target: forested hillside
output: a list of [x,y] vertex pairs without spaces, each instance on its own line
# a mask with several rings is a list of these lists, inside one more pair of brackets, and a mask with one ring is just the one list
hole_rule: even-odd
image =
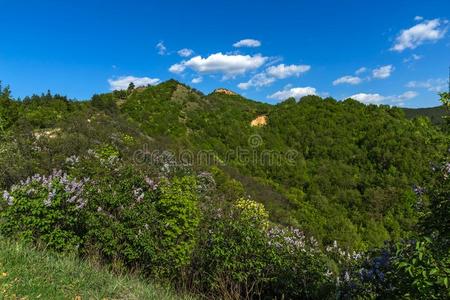
[[[90,101],[72,101],[62,96],[49,94],[28,97],[19,101],[11,98],[8,87],[0,91],[0,190],[4,190],[0,211],[0,233],[7,237],[46,244],[51,249],[87,256],[95,255],[104,263],[118,270],[138,269],[151,278],[170,282],[176,287],[190,290],[206,297],[250,298],[259,296],[316,299],[353,297],[364,292],[366,297],[379,296],[429,295],[425,285],[408,291],[408,280],[402,272],[411,249],[405,246],[404,256],[399,256],[392,245],[420,236],[434,206],[433,200],[447,194],[446,171],[441,165],[447,151],[449,137],[445,124],[394,107],[366,105],[351,99],[343,101],[307,95],[298,101],[292,98],[275,105],[253,101],[236,94],[219,90],[207,95],[174,80],[170,80],[155,86],[136,88],[93,96]],[[437,284],[431,288],[434,295],[448,296],[448,268],[439,264],[429,276]],[[432,195],[426,186],[439,186],[440,195]],[[387,286],[385,275],[398,287]],[[427,239],[423,247],[430,247],[432,241]],[[262,123],[250,124],[259,117]],[[397,262],[400,268],[389,271]],[[438,178],[435,171],[445,174]],[[408,271],[413,278],[414,269]]]
[[[329,98],[325,99],[315,96],[304,97],[298,103],[292,98],[274,106],[256,102],[238,96],[217,92],[205,96],[173,80],[160,85],[131,93],[116,109],[132,118],[144,133],[153,137],[167,137],[181,149],[190,149],[194,151],[212,150],[220,161],[226,160],[225,165],[237,169],[240,176],[252,178],[244,187],[247,194],[260,189],[259,184],[274,190],[275,199],[259,199],[271,210],[274,221],[301,227],[326,243],[336,240],[342,244],[353,249],[366,249],[371,246],[381,246],[384,241],[405,236],[415,223],[417,215],[411,207],[415,200],[412,187],[426,181],[431,163],[437,160],[446,147],[445,135],[425,118],[408,120],[400,109],[386,106],[366,106],[351,99],[341,102]],[[261,115],[268,116],[268,125],[261,127],[251,127],[249,122]],[[110,98],[111,104],[119,101],[120,95],[107,94],[98,97]],[[272,162],[265,156],[269,153],[273,153]],[[251,144],[253,138],[257,144]]]
[[404,111],[407,118],[411,118],[410,119],[422,116],[430,118],[431,122],[438,125],[444,124],[443,117],[445,114],[445,109],[441,106],[437,106],[439,107],[423,108],[403,108]]

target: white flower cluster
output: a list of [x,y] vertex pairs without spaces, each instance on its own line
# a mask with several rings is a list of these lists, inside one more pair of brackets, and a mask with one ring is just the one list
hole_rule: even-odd
[[9,191],[4,191],[3,194],[3,198],[7,203],[9,206],[13,205],[14,201],[14,197],[11,196],[8,192]]
[[313,237],[307,238],[304,233],[304,232],[296,228],[283,228],[278,226],[274,226],[268,230],[269,244],[274,246],[279,249],[285,247],[289,252],[293,253],[297,251],[308,252],[312,254],[316,253],[320,251],[319,247],[317,240]]

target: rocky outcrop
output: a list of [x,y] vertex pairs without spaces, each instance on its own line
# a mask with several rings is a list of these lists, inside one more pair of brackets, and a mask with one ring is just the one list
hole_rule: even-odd
[[220,93],[230,95],[237,95],[236,93],[227,89],[223,88],[219,88],[215,90],[214,89],[214,93]]
[[267,125],[268,119],[268,117],[264,115],[260,115],[262,116],[259,116],[253,120],[251,121],[250,125],[253,127],[261,127]]

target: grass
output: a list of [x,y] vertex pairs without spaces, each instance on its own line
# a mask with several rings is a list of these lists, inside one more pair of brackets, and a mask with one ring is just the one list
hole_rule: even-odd
[[74,257],[69,257],[35,249],[24,244],[8,240],[0,237],[0,299],[73,299],[77,300],[92,299],[156,299],[160,300],[179,299],[189,299],[189,298],[176,295],[167,288],[131,275],[116,275],[105,269],[98,267]]

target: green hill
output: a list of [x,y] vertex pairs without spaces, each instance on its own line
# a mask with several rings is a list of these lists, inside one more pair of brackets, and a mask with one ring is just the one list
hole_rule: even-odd
[[[325,299],[366,291],[372,296],[379,295],[380,288],[391,296],[391,289],[361,282],[360,269],[377,267],[368,260],[385,244],[413,238],[429,203],[424,186],[434,183],[433,170],[442,170],[438,166],[447,150],[449,136],[444,126],[436,126],[429,118],[414,118],[402,109],[383,105],[366,105],[351,99],[343,101],[315,96],[291,99],[272,105],[248,99],[230,91],[219,89],[207,95],[174,80],[169,80],[158,85],[97,95],[89,101],[78,102],[50,93],[18,100],[12,99],[7,88],[0,93],[0,190],[4,191],[0,203],[0,233],[6,236],[46,244],[50,249],[86,257],[99,257],[100,265],[117,266],[124,270],[142,269],[145,279],[167,282],[181,290],[191,290],[203,297],[239,299],[259,295],[270,298]],[[110,286],[106,285],[98,294],[110,294]],[[352,273],[352,285],[343,284]],[[68,282],[57,282],[54,286],[64,285]],[[71,294],[79,290],[68,288]],[[353,285],[362,287],[358,292]]]
[[411,119],[422,116],[422,117],[426,117],[430,118],[431,122],[434,124],[439,124],[439,125],[444,123],[443,117],[445,114],[445,108],[442,106],[436,106],[438,107],[424,108],[403,108],[406,117]]
[[[254,101],[233,93],[213,92],[207,96],[173,79],[155,86],[137,89],[131,92],[122,91],[94,96],[90,102],[71,102],[63,97],[46,95],[27,98],[20,102],[8,102],[9,109],[15,112],[7,114],[12,134],[4,139],[17,138],[2,144],[8,149],[14,149],[15,165],[4,161],[2,181],[3,188],[26,175],[49,172],[54,168],[59,168],[67,157],[81,154],[95,147],[111,144],[118,148],[123,158],[132,161],[134,152],[148,146],[152,150],[172,150],[177,156],[189,149],[189,163],[200,169],[208,169],[217,164],[221,170],[242,184],[246,194],[264,203],[269,210],[274,221],[300,227],[317,237],[325,244],[336,241],[353,248],[364,248],[382,244],[385,239],[397,239],[409,232],[416,221],[416,213],[411,209],[412,187],[426,181],[430,163],[435,161],[445,146],[445,136],[440,130],[424,120],[408,119],[401,109],[384,106],[364,105],[352,99],[340,102],[330,98],[322,99],[316,96],[307,96],[297,102],[291,98],[274,106]],[[36,143],[49,143],[41,146],[49,152],[32,153],[22,145]],[[250,127],[251,121],[259,116],[267,116],[268,124],[261,127]],[[50,131],[56,129],[55,138],[32,140],[41,135],[53,136]],[[132,147],[123,140],[124,134],[134,140]],[[207,161],[203,161],[199,154],[207,153]],[[256,139],[256,145],[251,144],[251,138]],[[27,136],[27,132],[34,132],[34,136]]]

